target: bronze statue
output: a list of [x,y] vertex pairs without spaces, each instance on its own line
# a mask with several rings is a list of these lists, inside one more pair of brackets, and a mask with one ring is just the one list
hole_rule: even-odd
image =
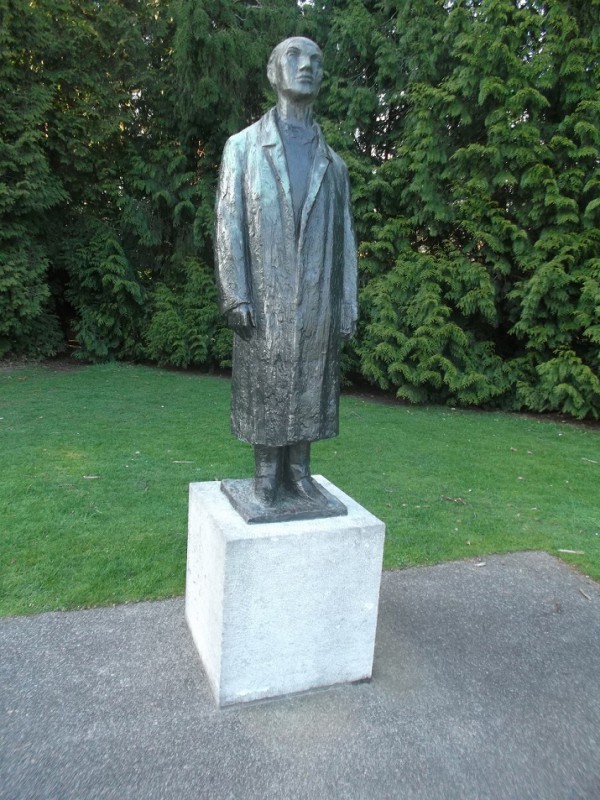
[[[339,375],[341,341],[354,335],[357,318],[357,255],[351,215],[348,170],[339,156],[327,145],[311,111],[323,77],[321,49],[311,40],[297,36],[279,43],[268,60],[268,77],[278,96],[277,106],[254,124],[227,140],[223,155],[216,207],[216,266],[221,308],[234,332],[231,423],[233,434],[254,446],[256,471],[251,492],[238,481],[223,482],[223,489],[249,522],[338,514],[346,511],[310,477],[310,442],[338,435]],[[243,511],[249,503],[255,512]]]

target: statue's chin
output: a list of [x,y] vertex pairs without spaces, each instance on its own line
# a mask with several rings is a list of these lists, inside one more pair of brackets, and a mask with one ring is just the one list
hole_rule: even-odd
[[305,84],[297,84],[292,87],[289,87],[279,92],[280,96],[291,102],[305,103],[313,101],[316,97],[320,88],[313,83],[306,82]]

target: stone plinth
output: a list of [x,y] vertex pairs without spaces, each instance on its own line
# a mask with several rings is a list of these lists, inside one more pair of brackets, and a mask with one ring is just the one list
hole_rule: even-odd
[[348,516],[264,524],[247,524],[234,509],[216,481],[190,484],[187,575],[186,582],[186,617],[218,705],[256,700],[371,677],[385,528],[383,523],[321,476],[313,477],[348,508]]

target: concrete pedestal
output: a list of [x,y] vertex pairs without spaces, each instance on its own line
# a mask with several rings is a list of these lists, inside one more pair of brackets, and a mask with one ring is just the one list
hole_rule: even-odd
[[348,515],[343,517],[249,525],[240,517],[215,481],[190,484],[186,605],[186,618],[219,706],[265,698],[371,677],[385,530],[383,523],[322,477],[314,476],[317,481],[347,506]]

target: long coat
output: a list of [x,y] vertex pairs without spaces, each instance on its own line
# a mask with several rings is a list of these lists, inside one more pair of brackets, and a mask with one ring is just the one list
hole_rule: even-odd
[[242,302],[254,307],[256,326],[249,341],[234,335],[231,429],[237,437],[253,444],[279,446],[301,441],[313,441],[336,436],[338,429],[340,338],[353,332],[357,316],[357,261],[355,240],[351,218],[348,173],[344,162],[327,146],[318,127],[316,149],[301,218],[295,221],[285,152],[276,121],[276,112],[273,108],[262,119],[227,140],[222,161],[216,209],[216,267],[222,313],[226,313]]

